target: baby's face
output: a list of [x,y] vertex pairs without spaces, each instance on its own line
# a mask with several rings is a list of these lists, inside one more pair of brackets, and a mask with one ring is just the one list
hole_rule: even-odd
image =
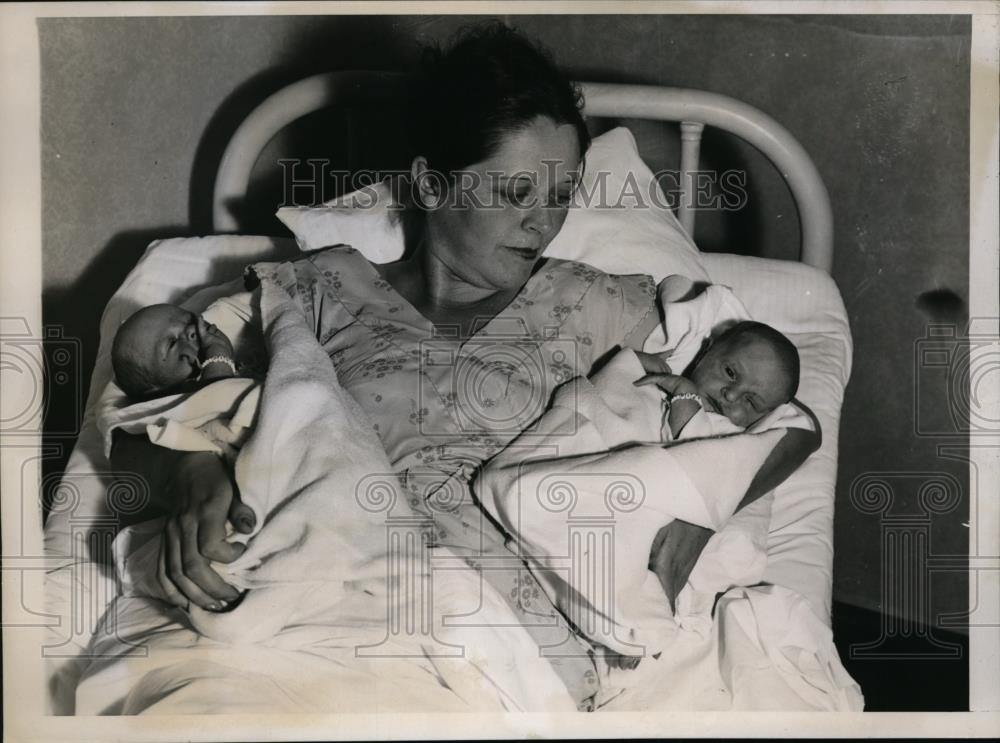
[[765,341],[751,336],[735,338],[712,345],[690,375],[707,410],[721,414],[741,428],[747,428],[787,401],[788,379],[772,346]]
[[164,304],[151,306],[139,311],[130,327],[128,341],[135,359],[142,363],[156,383],[157,389],[164,389],[181,383],[196,376],[200,371],[199,356],[201,348],[198,316],[179,307]]

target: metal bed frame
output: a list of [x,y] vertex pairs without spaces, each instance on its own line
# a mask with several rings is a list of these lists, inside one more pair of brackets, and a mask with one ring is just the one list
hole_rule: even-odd
[[[681,146],[680,181],[681,196],[676,216],[689,235],[693,234],[696,210],[689,208],[704,126],[712,126],[737,135],[755,147],[771,161],[785,179],[798,209],[801,231],[801,261],[830,273],[833,256],[833,222],[828,192],[811,158],[791,133],[768,115],[742,102],[723,95],[691,89],[587,82],[580,83],[585,99],[585,115],[592,117],[621,117],[679,122]],[[221,159],[213,196],[213,233],[237,231],[237,223],[230,206],[240,201],[246,192],[253,166],[266,145],[285,126],[314,111],[361,100],[387,100],[405,78],[402,74],[361,71],[342,71],[315,75],[294,83],[274,93],[251,112],[235,132]]]

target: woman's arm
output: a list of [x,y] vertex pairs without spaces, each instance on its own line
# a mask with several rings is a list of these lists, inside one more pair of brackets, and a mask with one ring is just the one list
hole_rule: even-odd
[[[710,529],[675,520],[660,530],[654,540],[650,557],[649,567],[657,576],[672,606],[687,580],[697,560],[713,533]],[[821,441],[821,433],[818,421],[809,409],[799,405],[813,420],[816,431],[790,428],[769,455],[751,482],[739,508],[745,507],[779,485],[799,467],[811,453],[819,448]]]
[[149,500],[143,509],[127,522],[123,521],[125,525],[166,515],[170,510],[168,475],[175,470],[183,453],[154,445],[144,436],[127,434],[116,429],[113,433],[113,445],[110,456],[111,467],[114,472],[127,472],[136,475],[146,484]]
[[114,470],[132,472],[143,478],[149,487],[150,503],[144,514],[146,518],[158,513],[168,515],[160,556],[158,578],[169,601],[185,608],[190,601],[205,609],[218,609],[239,597],[239,592],[223,581],[210,566],[210,561],[231,562],[241,554],[245,547],[226,541],[225,523],[228,517],[239,531],[249,533],[254,525],[253,512],[241,502],[222,460],[211,452],[177,452],[153,444],[143,437],[118,433],[115,438],[111,458]]

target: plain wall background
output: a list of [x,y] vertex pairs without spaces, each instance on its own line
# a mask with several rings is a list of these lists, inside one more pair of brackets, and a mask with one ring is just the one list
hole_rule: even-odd
[[[955,511],[932,518],[931,554],[965,556],[968,548],[967,466],[937,455],[938,438],[915,435],[915,347],[933,318],[964,323],[968,289],[968,99],[970,22],[967,17],[917,16],[561,16],[507,17],[515,25],[544,42],[575,79],[693,87],[728,94],[766,111],[790,130],[811,154],[831,193],[837,230],[834,276],[842,291],[854,332],[856,360],[842,415],[835,549],[835,599],[879,611],[883,607],[879,518],[856,510],[849,501],[850,486],[867,473],[882,473],[894,492],[893,514],[919,513],[918,490],[928,473],[949,472],[963,484],[963,501]],[[93,366],[100,312],[151,239],[207,232],[212,179],[223,147],[242,117],[272,91],[307,74],[336,69],[405,69],[417,59],[419,43],[446,38],[470,18],[454,17],[295,17],[47,19],[41,22],[44,321],[81,340],[83,369]],[[736,139],[708,132],[703,149],[703,167],[744,168],[749,172],[749,209],[741,213],[700,213],[695,237],[704,249],[794,259],[798,248],[797,214],[780,178],[755,151]],[[295,156],[336,157],[343,121],[312,117],[265,151],[245,220],[246,231],[279,234],[272,206],[280,196],[280,179],[273,163],[284,146],[298,146]],[[930,576],[930,618],[967,607],[967,578],[963,572]],[[663,125],[635,123],[641,150],[653,169],[675,164],[673,133]],[[949,428],[948,391],[940,382],[919,389],[932,426]],[[406,117],[383,111],[381,127],[372,128],[365,151],[393,150],[392,128]],[[933,317],[916,308],[920,293],[945,289],[958,297]],[[47,427],[62,431],[74,401],[55,387]],[[903,611],[918,622],[928,618],[914,601]],[[48,443],[62,444],[64,459],[73,440],[52,434]],[[388,166],[391,156],[381,163],[347,161],[351,167]]]

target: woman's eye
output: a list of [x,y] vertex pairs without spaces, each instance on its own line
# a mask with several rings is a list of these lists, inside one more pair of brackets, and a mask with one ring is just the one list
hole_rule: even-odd
[[528,201],[532,193],[530,189],[521,188],[519,189],[507,189],[504,195],[507,201],[513,204],[520,206],[525,205]]
[[736,379],[736,375],[734,371],[731,367],[727,366],[725,368],[725,372],[728,377],[732,380]]
[[573,193],[572,191],[558,191],[553,196],[553,205],[560,207],[567,207],[571,205]]

